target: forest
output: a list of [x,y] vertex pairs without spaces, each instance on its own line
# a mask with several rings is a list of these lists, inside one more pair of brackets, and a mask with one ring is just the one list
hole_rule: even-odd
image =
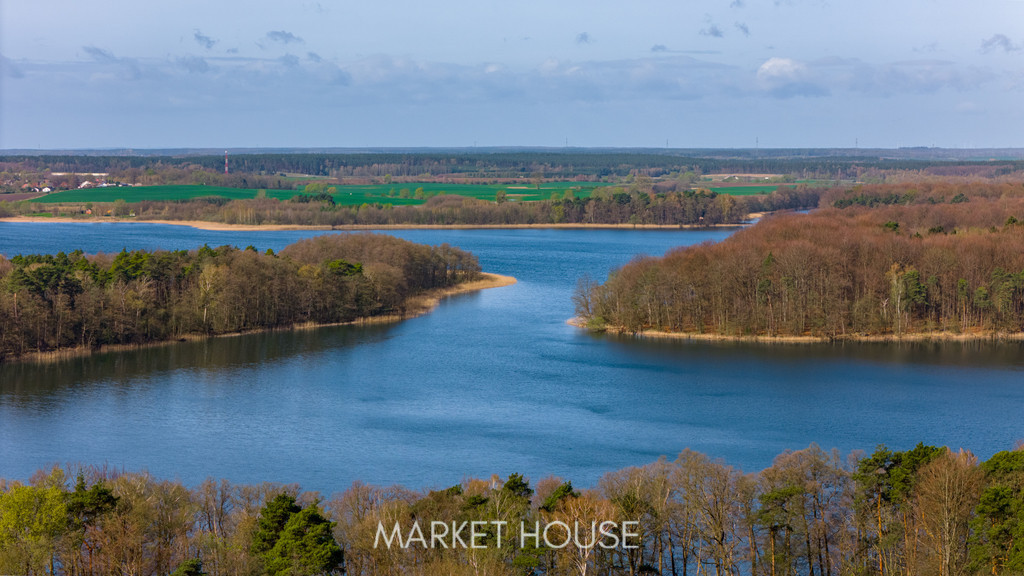
[[1024,185],[1018,182],[973,182],[861,186],[825,193],[821,208],[810,214],[772,215],[717,244],[678,249],[660,258],[640,258],[613,272],[603,285],[582,278],[574,298],[578,316],[594,329],[610,328],[627,332],[657,331],[737,337],[815,337],[825,339],[907,336],[917,334],[964,337],[987,337],[1024,332]]
[[[768,468],[750,474],[687,448],[676,457],[605,473],[592,488],[580,489],[564,478],[548,477],[532,482],[519,474],[467,480],[443,490],[414,490],[400,486],[374,486],[357,482],[330,497],[282,484],[239,485],[211,478],[193,487],[145,473],[78,465],[39,471],[26,483],[0,479],[0,573],[32,575],[210,576],[347,574],[351,576],[446,575],[530,576],[609,575],[743,575],[760,576],[1008,575],[1024,573],[1024,447],[997,453],[983,463],[968,451],[922,445],[901,452],[879,445],[872,454],[826,451],[813,444],[806,449],[782,452]],[[547,541],[520,540],[521,534],[506,534],[504,546],[496,546],[496,528],[483,535],[482,546],[387,547],[376,537],[380,527],[471,522],[506,523],[513,532],[545,523],[555,526]],[[590,535],[565,546],[565,527],[603,522],[635,522],[629,546],[595,546]]]
[[432,247],[378,234],[339,234],[319,236],[289,245],[278,253],[226,246],[185,251],[123,251],[117,254],[84,255],[81,251],[51,255],[18,255],[8,260],[0,255],[0,362],[28,354],[72,348],[90,349],[106,345],[129,345],[305,324],[330,324],[377,316],[404,317],[416,306],[415,298],[429,290],[448,287],[477,278],[481,271],[475,256],[447,245]]
[[[951,166],[950,158],[943,157],[930,158],[893,150],[778,150],[678,150],[545,149],[473,151],[462,150],[372,151],[338,153],[322,152],[247,152],[229,155],[230,173],[226,181],[210,185],[243,186],[233,182],[242,176],[271,178],[292,173],[342,179],[353,178],[420,178],[425,175],[445,179],[528,179],[537,174],[560,180],[615,178],[638,172],[654,177],[674,172],[799,174],[803,177],[837,179],[866,170],[909,170],[920,171]],[[96,155],[92,154],[0,155],[0,171],[34,173],[54,172],[77,173],[105,172],[121,181],[165,184],[192,183],[191,173],[206,173],[211,178],[223,172],[225,155],[218,153],[183,153],[175,154]],[[954,165],[1002,174],[1024,170],[1024,161],[1013,159],[996,161],[958,160]],[[267,187],[250,181],[246,187]]]

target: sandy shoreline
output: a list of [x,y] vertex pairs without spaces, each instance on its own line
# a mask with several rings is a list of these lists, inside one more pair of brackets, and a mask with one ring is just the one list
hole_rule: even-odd
[[622,224],[587,224],[575,223],[553,224],[492,224],[423,225],[407,224],[369,225],[342,225],[338,226],[318,225],[280,225],[276,224],[254,225],[229,224],[207,221],[122,219],[103,217],[94,218],[44,217],[13,216],[0,218],[0,223],[140,223],[187,226],[208,231],[252,231],[327,230],[346,231],[374,230],[433,229],[636,229],[669,230],[705,228],[736,228],[744,224],[686,225]]
[[105,345],[97,348],[83,347],[68,348],[45,352],[34,352],[2,361],[0,365],[27,362],[51,362],[103,353],[123,351],[172,345],[182,342],[192,342],[215,338],[233,337],[257,333],[277,331],[312,330],[326,327],[387,324],[394,323],[424,315],[437,307],[442,300],[448,297],[481,290],[512,285],[517,282],[516,278],[509,276],[482,272],[480,279],[452,287],[436,289],[411,298],[405,315],[390,315],[363,317],[347,322],[318,324],[313,322],[239,332],[212,335],[198,334],[186,334],[174,339],[140,344],[125,344]]
[[[832,338],[821,336],[778,336],[756,335],[729,335],[709,333],[691,333],[650,330],[635,332],[610,327],[603,330],[608,333],[639,338],[712,342],[731,342],[777,344],[813,344],[846,342],[879,343],[955,342],[979,342],[983,341],[1014,342],[1024,341],[1024,332],[1008,333],[990,331],[965,333],[939,332],[909,333],[901,335],[887,334],[880,335],[846,334]],[[589,329],[584,321],[578,318],[567,319],[567,324],[583,329]]]

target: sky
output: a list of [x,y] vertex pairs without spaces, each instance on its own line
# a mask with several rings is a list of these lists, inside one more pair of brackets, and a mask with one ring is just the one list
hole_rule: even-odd
[[735,148],[864,147],[1024,147],[1024,0],[445,0],[130,0],[0,0],[0,149],[235,147],[457,147],[484,146]]

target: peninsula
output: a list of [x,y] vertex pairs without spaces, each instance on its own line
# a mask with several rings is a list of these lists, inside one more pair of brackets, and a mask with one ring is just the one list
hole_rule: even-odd
[[481,272],[476,256],[452,246],[425,246],[384,235],[366,233],[322,236],[297,242],[276,253],[225,246],[184,251],[134,251],[88,256],[80,252],[0,258],[0,362],[26,358],[81,353],[106,347],[133,346],[262,330],[366,322],[389,322],[429,312],[444,296],[515,283],[514,278]]
[[806,342],[835,340],[1022,339],[1024,321],[1024,188],[1016,182],[976,182],[968,184],[937,183],[861,186],[831,192],[823,198],[822,208],[811,213],[770,216],[717,244],[696,246],[673,251],[661,258],[641,258],[613,272],[603,285],[583,279],[575,295],[577,322],[593,329],[665,337]]

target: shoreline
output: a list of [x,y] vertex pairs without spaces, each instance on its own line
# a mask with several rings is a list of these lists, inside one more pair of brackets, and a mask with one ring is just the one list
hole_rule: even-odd
[[745,223],[704,225],[686,224],[661,225],[655,224],[599,224],[577,223],[547,224],[457,224],[447,225],[425,224],[390,224],[374,225],[358,224],[333,226],[329,225],[307,225],[273,224],[251,225],[192,220],[146,220],[102,217],[88,218],[21,216],[0,217],[0,223],[136,223],[186,226],[209,231],[282,231],[305,230],[339,231],[395,230],[418,229],[611,229],[662,230],[736,228],[750,225]]
[[283,326],[271,327],[219,334],[185,334],[172,339],[136,344],[108,344],[94,348],[81,346],[42,352],[33,352],[0,361],[0,366],[21,363],[48,363],[100,354],[168,346],[185,342],[194,342],[217,338],[223,338],[278,331],[299,331],[341,326],[361,326],[396,323],[422,316],[434,310],[446,298],[487,289],[509,286],[517,283],[517,279],[511,276],[481,272],[482,278],[446,288],[438,288],[412,297],[407,303],[407,312],[401,315],[395,314],[377,316],[361,317],[347,322],[325,323],[308,322]]
[[771,344],[808,344],[853,343],[904,343],[937,342],[1024,342],[1024,332],[1007,333],[990,331],[962,333],[942,332],[930,332],[908,333],[902,335],[888,334],[869,335],[859,334],[846,334],[832,338],[823,336],[797,336],[733,335],[710,333],[669,332],[657,330],[644,330],[637,332],[631,332],[620,328],[610,327],[600,330],[591,330],[582,319],[574,317],[565,322],[580,329],[642,339],[682,340],[687,341]]

